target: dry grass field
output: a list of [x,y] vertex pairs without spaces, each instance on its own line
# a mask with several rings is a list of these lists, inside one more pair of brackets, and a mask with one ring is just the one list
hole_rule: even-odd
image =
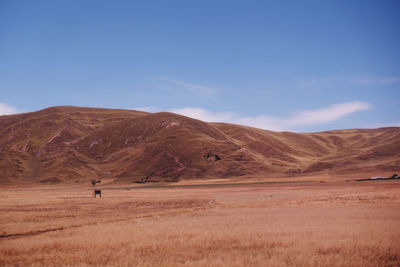
[[400,266],[400,181],[348,182],[296,182],[291,183],[260,183],[236,185],[202,184],[183,185],[175,187],[150,185],[146,187],[138,187],[108,184],[102,187],[103,198],[92,199],[89,187],[84,188],[72,185],[34,186],[8,186],[0,189],[0,266],[234,266]]

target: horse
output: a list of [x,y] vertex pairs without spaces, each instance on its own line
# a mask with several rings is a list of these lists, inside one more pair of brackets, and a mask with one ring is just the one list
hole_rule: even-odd
[[101,199],[101,190],[94,190],[94,197],[95,199],[97,195],[99,195]]

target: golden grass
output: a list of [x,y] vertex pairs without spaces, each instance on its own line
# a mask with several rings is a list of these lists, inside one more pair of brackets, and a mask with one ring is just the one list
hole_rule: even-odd
[[400,266],[400,183],[396,181],[358,183],[322,183],[240,186],[137,189],[103,189],[103,199],[90,199],[90,192],[84,189],[56,187],[0,189],[0,235],[6,236],[0,239],[0,265],[63,266],[259,266]]

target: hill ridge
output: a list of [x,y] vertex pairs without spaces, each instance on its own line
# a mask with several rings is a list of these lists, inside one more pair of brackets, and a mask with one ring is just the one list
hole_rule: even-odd
[[350,129],[308,133],[276,132],[227,123],[209,123],[169,112],[151,113],[131,110],[77,107],[73,106],[56,106],[34,112],[0,116],[0,183],[75,181],[110,178],[131,181],[176,181],[182,179],[213,177],[284,176],[290,176],[321,173],[342,174],[350,174],[360,172],[391,172],[400,170],[400,127],[386,127],[375,129]]

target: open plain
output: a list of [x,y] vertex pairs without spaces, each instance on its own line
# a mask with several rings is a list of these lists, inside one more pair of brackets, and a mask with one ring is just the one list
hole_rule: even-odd
[[164,184],[105,184],[99,187],[102,191],[102,198],[93,199],[91,187],[87,186],[68,184],[31,186],[27,185],[11,185],[0,188],[0,266],[58,266],[63,265],[94,266],[400,266],[400,184],[399,180],[358,182],[337,179],[321,182],[317,178],[300,180],[271,180],[261,179],[238,183],[234,180]]
[[215,266],[378,267],[400,266],[400,0],[302,1],[190,1],[174,0],[136,1],[0,0],[0,266],[86,266],[211,267]]

